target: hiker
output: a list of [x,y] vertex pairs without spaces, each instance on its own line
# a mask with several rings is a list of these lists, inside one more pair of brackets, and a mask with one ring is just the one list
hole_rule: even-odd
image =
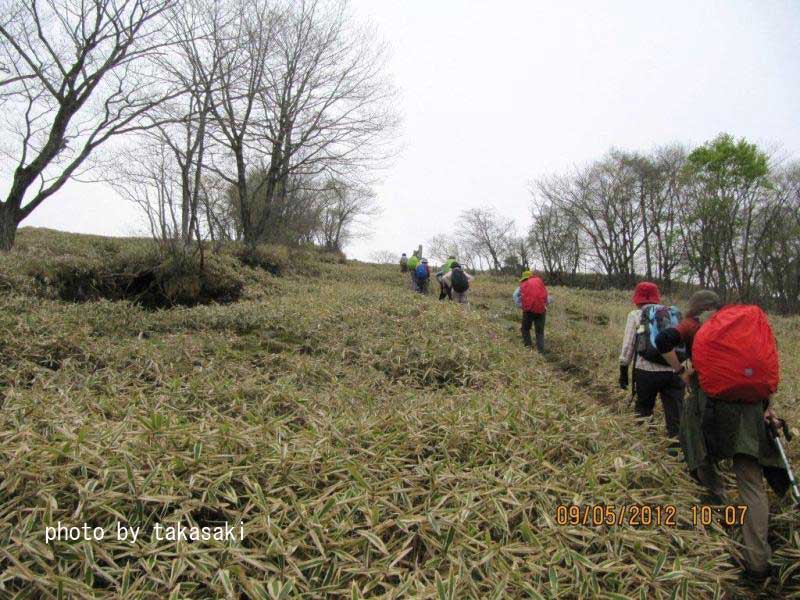
[[406,254],[407,253],[402,253],[401,257],[399,262],[400,266],[401,273],[404,273],[408,271],[408,258]]
[[650,331],[659,324],[647,319],[648,315],[656,317],[666,309],[667,313],[674,321],[668,324],[677,324],[679,313],[672,314],[669,309],[660,305],[660,294],[656,284],[649,282],[641,282],[636,286],[632,299],[635,309],[628,314],[620,356],[620,367],[619,384],[622,389],[627,389],[629,382],[629,366],[633,361],[633,384],[632,395],[635,399],[635,415],[643,419],[652,416],[657,396],[661,397],[668,437],[672,438],[671,448],[677,448],[681,410],[685,387],[684,383],[650,342],[650,353],[646,352],[648,340],[652,340]]
[[452,255],[450,255],[440,271],[435,275],[440,286],[440,291],[439,300],[441,301],[446,297],[452,301],[452,291],[451,287],[443,282],[443,276],[451,270],[453,264],[457,262],[456,257]]
[[549,296],[543,280],[531,271],[527,270],[522,273],[519,285],[513,295],[515,304],[523,310],[521,329],[523,343],[524,347],[532,347],[532,342],[530,332],[532,325],[535,330],[536,348],[539,353],[544,353],[544,335],[546,311],[549,303]]
[[407,259],[407,267],[410,273],[410,284],[412,292],[417,290],[416,269],[419,264],[419,258],[415,254],[411,254],[413,255]]
[[463,304],[468,304],[467,294],[473,277],[463,270],[461,266],[458,262],[453,262],[449,271],[444,274],[441,281],[450,288],[456,302]]
[[[681,418],[680,439],[690,473],[709,489],[713,503],[729,504],[717,465],[722,459],[731,459],[741,503],[747,506],[742,529],[744,543],[745,577],[753,582],[762,582],[768,577],[771,549],[767,540],[769,509],[762,473],[776,492],[782,496],[788,488],[789,479],[776,449],[768,438],[767,424],[778,419],[769,405],[769,397],[777,386],[778,360],[773,336],[765,315],[758,307],[737,305],[723,307],[717,294],[709,290],[702,290],[692,295],[686,316],[676,327],[666,329],[655,338],[658,350],[689,387]],[[770,363],[749,374],[737,366],[743,355],[747,365],[765,355],[774,357]],[[755,387],[769,370],[773,371],[774,386],[759,389]],[[682,362],[674,350],[680,344],[685,344],[688,361]],[[717,385],[738,385],[730,394],[718,390]],[[737,376],[753,383],[751,387],[734,382]],[[703,387],[714,390],[719,397],[710,395]]]
[[416,291],[422,294],[427,294],[429,287],[430,270],[428,264],[428,260],[424,257],[415,269]]

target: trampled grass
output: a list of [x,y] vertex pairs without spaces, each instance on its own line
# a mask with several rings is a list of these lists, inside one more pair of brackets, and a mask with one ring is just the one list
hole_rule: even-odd
[[[666,455],[663,436],[636,425],[620,406],[625,396],[612,388],[618,340],[616,322],[628,307],[618,298],[558,289],[547,332],[562,365],[520,349],[512,301],[513,279],[477,278],[471,310],[411,293],[393,267],[319,263],[319,275],[276,278],[243,266],[244,296],[237,303],[152,311],[124,302],[68,303],[19,293],[14,273],[0,273],[11,284],[0,290],[0,384],[3,390],[0,438],[0,597],[248,598],[425,597],[438,598],[713,598],[745,595],[730,560],[733,544],[722,526],[693,526],[689,507],[701,498],[679,461]],[[675,505],[676,526],[558,525],[558,505]],[[158,541],[151,536],[155,524],[244,524],[242,541]],[[784,597],[798,597],[796,515],[776,505]],[[104,540],[45,542],[45,527],[59,523],[104,528]],[[796,344],[797,319],[778,324],[789,391],[797,381],[783,344]],[[143,528],[136,544],[116,539],[116,523]]]
[[[549,291],[557,300],[548,314],[548,345],[553,351],[549,357],[555,368],[589,392],[596,399],[621,415],[628,416],[632,410],[629,392],[620,391],[617,384],[619,351],[627,314],[633,307],[630,301],[630,291],[592,291],[554,287]],[[776,336],[781,358],[781,383],[772,403],[779,415],[789,420],[796,439],[785,445],[795,471],[800,462],[800,336],[800,317],[769,316]],[[800,515],[791,506],[790,498],[778,499],[770,491],[771,513],[771,541],[775,551],[774,560],[778,565],[786,597],[800,597]],[[510,335],[516,335],[518,317],[509,300],[503,304],[502,291],[514,286],[512,279],[490,278],[482,285],[488,297],[497,299],[494,303],[487,301],[487,312],[496,311],[493,318],[504,323]],[[666,295],[662,300],[685,308],[687,299]],[[664,433],[663,418],[657,405],[654,421],[660,434]],[[730,478],[729,484],[732,489],[735,483]]]

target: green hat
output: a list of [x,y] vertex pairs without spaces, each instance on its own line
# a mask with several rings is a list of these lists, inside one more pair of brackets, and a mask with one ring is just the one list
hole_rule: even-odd
[[528,270],[522,272],[522,276],[521,277],[520,282],[524,281],[529,278],[533,276],[533,275],[532,271]]

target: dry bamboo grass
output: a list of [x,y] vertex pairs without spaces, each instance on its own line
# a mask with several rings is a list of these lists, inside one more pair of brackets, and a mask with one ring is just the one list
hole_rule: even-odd
[[[553,350],[549,360],[571,379],[590,389],[593,397],[621,415],[629,415],[632,409],[629,404],[629,393],[618,389],[617,382],[619,349],[628,312],[633,308],[628,291],[592,291],[554,287],[549,291],[558,299],[548,314],[548,345]],[[800,463],[800,334],[800,317],[786,317],[770,315],[781,355],[781,385],[772,403],[779,413],[790,421],[797,439],[787,445],[789,457],[796,471]],[[798,511],[792,508],[790,498],[779,499],[770,493],[771,511],[771,542],[775,549],[774,560],[778,566],[782,597],[800,598],[800,525]],[[512,336],[516,334],[516,323],[519,319],[509,299],[506,303],[490,303],[489,310],[496,311],[492,316],[499,322],[515,322],[514,327],[506,326]],[[488,297],[500,297],[497,289],[513,289],[514,281],[508,278],[492,278],[483,287]],[[663,429],[659,403],[655,420],[659,430]],[[664,302],[682,305],[679,299],[666,296]],[[736,547],[728,550],[737,552]]]
[[[469,311],[409,293],[394,270],[362,265],[325,265],[319,278],[272,280],[250,273],[244,301],[231,305],[148,312],[126,303],[104,301],[81,305],[35,300],[13,290],[0,293],[0,385],[4,390],[0,421],[0,596],[40,598],[357,598],[361,597],[500,598],[715,598],[738,593],[723,530],[692,527],[687,508],[698,494],[659,440],[592,399],[537,356],[520,352],[516,337],[497,325],[510,322],[492,316],[505,283],[476,283],[476,297],[490,309]],[[556,506],[563,504],[674,504],[678,509],[678,527],[558,526],[555,521]],[[155,542],[149,534],[154,524],[180,521],[202,525],[244,521],[243,542]],[[44,527],[59,521],[113,529],[117,521],[144,527],[145,534],[135,545],[114,540],[44,543]]]

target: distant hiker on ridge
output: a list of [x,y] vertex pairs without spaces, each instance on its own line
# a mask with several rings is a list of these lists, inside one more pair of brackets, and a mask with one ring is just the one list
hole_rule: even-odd
[[399,262],[400,266],[401,273],[404,273],[408,271],[408,258],[406,254],[407,253],[402,253],[401,257]]
[[417,291],[416,269],[419,264],[419,259],[416,254],[412,254],[412,256],[408,258],[407,263],[407,267],[410,274],[410,286],[412,291]]
[[427,295],[429,287],[430,271],[427,258],[423,258],[417,266],[415,270],[416,288],[416,292]]

